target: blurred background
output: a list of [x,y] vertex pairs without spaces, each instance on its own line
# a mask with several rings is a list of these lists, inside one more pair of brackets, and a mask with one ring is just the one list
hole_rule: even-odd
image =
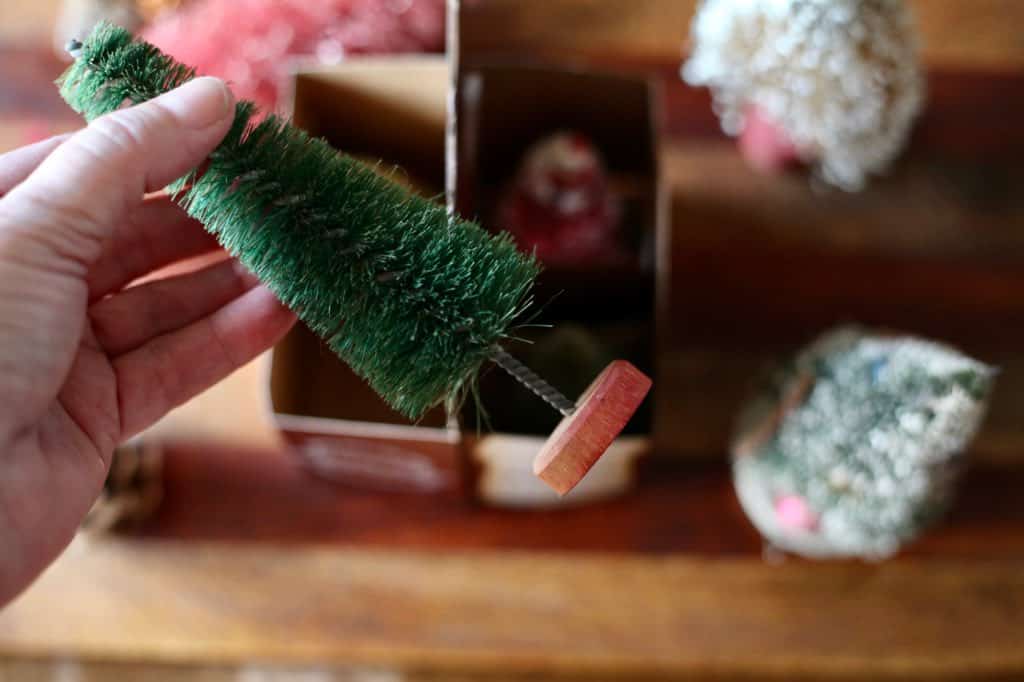
[[532,477],[530,461],[559,420],[509,378],[485,371],[478,405],[410,423],[388,408],[305,329],[296,329],[278,347],[119,450],[103,496],[71,548],[39,582],[0,615],[0,680],[170,680],[843,679],[1023,679],[1024,675],[1024,71],[1024,4],[1015,0],[859,0],[768,2],[749,0],[322,0],[4,0],[0,12],[0,153],[82,125],[51,84],[68,63],[62,46],[103,18],[116,21],[337,147],[388,169],[394,179],[514,238],[544,262],[534,321],[514,353],[574,399],[613,358],[627,358],[653,377],[656,388],[580,488],[561,499]]

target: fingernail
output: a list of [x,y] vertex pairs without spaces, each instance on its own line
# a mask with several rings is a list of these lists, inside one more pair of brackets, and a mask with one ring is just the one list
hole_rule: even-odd
[[223,120],[233,108],[233,96],[223,81],[212,77],[200,77],[186,83],[178,88],[163,95],[157,100],[160,104],[175,115],[184,126],[195,129],[204,129]]

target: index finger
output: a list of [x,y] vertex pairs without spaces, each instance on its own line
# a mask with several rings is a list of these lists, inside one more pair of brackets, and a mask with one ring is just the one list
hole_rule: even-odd
[[71,132],[49,138],[11,151],[0,155],[0,199],[24,180],[58,147],[71,136]]

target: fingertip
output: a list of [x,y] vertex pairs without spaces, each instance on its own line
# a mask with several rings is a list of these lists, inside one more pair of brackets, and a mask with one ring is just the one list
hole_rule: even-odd
[[247,290],[255,287],[260,284],[259,280],[246,266],[236,259],[232,259],[232,264],[233,270],[238,278],[243,284]]
[[[267,289],[267,293],[273,298],[272,309],[274,318],[277,322],[279,326],[279,333],[273,342],[275,342],[294,326],[298,320],[297,314],[283,303],[271,292]],[[265,290],[265,286],[261,285]]]
[[277,343],[291,328],[297,318],[264,286],[260,284],[210,315],[174,332],[161,335],[140,347],[116,358],[114,362],[119,394],[124,405],[123,428],[126,434],[133,434],[148,426],[167,412],[227,376]]
[[209,76],[196,78],[157,98],[154,103],[164,108],[177,118],[183,127],[201,131],[219,123],[223,124],[229,120],[234,108],[234,96],[223,80]]
[[244,296],[247,313],[261,322],[257,325],[261,331],[256,335],[268,347],[276,342],[295,324],[297,317],[295,313],[282,303],[272,291],[264,284],[258,284],[247,292]]

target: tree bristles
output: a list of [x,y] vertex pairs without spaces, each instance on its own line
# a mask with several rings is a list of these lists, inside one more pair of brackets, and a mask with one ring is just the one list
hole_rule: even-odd
[[[509,235],[491,235],[474,223],[449,216],[445,208],[418,196],[272,114],[254,124],[255,106],[243,100],[237,106],[233,127],[199,174],[194,171],[171,186],[177,201],[262,281],[395,409],[413,419],[443,400],[455,400],[471,387],[479,370],[529,303],[529,292],[539,270],[535,259],[518,251]],[[129,103],[140,103],[194,78],[195,72],[117,27],[101,23],[84,44],[77,59],[58,81],[63,98],[89,121]]]

